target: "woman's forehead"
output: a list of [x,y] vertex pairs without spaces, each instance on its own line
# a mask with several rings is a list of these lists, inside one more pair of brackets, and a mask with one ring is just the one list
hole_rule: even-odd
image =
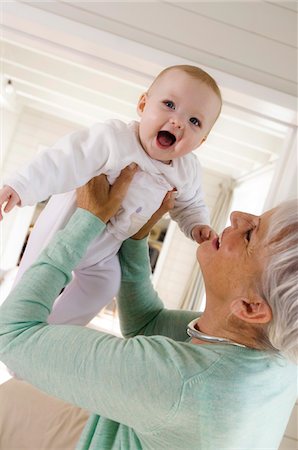
[[273,218],[273,216],[277,208],[273,208],[273,209],[267,211],[260,216],[260,220],[262,223],[264,228],[265,226],[268,230],[268,228]]

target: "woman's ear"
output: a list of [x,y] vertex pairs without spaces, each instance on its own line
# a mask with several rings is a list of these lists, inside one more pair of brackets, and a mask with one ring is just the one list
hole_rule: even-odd
[[147,103],[148,95],[147,93],[143,93],[140,97],[137,106],[137,112],[139,116],[142,116],[142,114],[144,110],[146,103]]
[[241,297],[233,300],[230,306],[230,309],[233,315],[242,320],[248,323],[255,324],[264,324],[270,322],[272,319],[272,311],[267,301],[258,295],[255,295],[251,298],[245,298]]

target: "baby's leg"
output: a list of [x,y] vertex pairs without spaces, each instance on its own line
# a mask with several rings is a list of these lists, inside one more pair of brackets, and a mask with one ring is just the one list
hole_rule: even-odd
[[56,300],[52,311],[48,318],[48,323],[53,324],[60,324],[65,323],[77,325],[85,325],[105,306],[110,303],[119,290],[121,274],[120,266],[117,255],[110,259],[103,262],[96,263],[90,267],[77,268],[74,272],[74,278]]
[[43,248],[45,248],[57,231],[64,227],[73,213],[76,207],[76,193],[74,191],[63,194],[61,194],[51,197],[48,203],[38,218],[30,235],[25,251],[21,260],[14,284],[16,285],[25,271],[33,264],[41,252]]

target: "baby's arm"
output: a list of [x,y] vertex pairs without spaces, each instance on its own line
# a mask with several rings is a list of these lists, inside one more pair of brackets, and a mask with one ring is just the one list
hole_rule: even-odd
[[6,203],[6,204],[3,210],[6,213],[10,212],[14,207],[20,203],[20,198],[16,191],[9,186],[5,185],[4,187],[0,189],[0,221],[3,220],[3,214],[2,209],[4,204]]
[[186,236],[200,243],[213,238],[218,234],[210,227],[209,212],[204,200],[201,183],[201,168],[195,157],[192,161],[187,170],[188,179],[183,188],[178,189],[178,194],[176,198],[174,209],[170,212],[171,218],[177,222],[180,228]]
[[11,186],[18,194],[20,198],[20,206],[34,205],[38,202],[45,200],[52,195],[70,191],[84,184],[97,174],[105,171],[110,151],[110,145],[113,135],[109,128],[104,124],[96,124],[89,129],[80,130],[63,137],[52,147],[39,152],[33,160],[26,166],[13,175],[5,179],[5,184]]

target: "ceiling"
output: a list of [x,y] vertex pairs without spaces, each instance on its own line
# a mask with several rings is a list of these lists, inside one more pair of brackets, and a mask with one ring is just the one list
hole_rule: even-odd
[[[206,69],[216,78],[223,92],[224,103],[223,112],[207,141],[198,152],[202,166],[235,180],[274,164],[279,157],[288,136],[296,126],[296,103],[294,94],[296,87],[296,59],[297,4],[293,2],[209,2],[172,2],[165,1],[139,2],[78,2],[54,1],[20,2],[1,3],[2,30],[1,45],[2,105],[17,111],[24,107],[46,112],[67,121],[87,126],[96,121],[117,118],[127,121],[137,118],[135,107],[138,98],[159,71],[167,65],[185,63],[197,64]],[[6,94],[5,87],[8,79],[12,80],[15,91],[13,97]]]

